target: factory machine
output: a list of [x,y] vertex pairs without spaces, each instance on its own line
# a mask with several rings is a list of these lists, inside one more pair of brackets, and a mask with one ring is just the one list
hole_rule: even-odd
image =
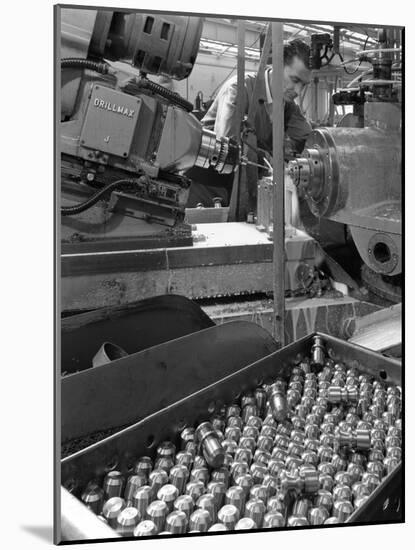
[[183,174],[192,167],[212,168],[220,174],[232,173],[239,160],[239,148],[228,138],[218,138],[201,124],[191,113],[194,106],[179,95],[149,79],[147,75],[162,75],[179,80],[189,77],[195,62],[202,30],[201,18],[106,11],[84,11],[67,9],[62,11],[61,48],[61,138],[60,142],[62,185],[62,243],[106,242],[109,248],[114,247],[114,240],[134,241],[134,247],[161,246],[191,242],[189,225],[182,223],[191,181]]
[[381,29],[378,34],[378,46],[373,50],[359,52],[358,58],[370,63],[372,68],[366,71],[365,78],[354,79],[346,88],[335,93],[332,98],[335,105],[353,105],[353,113],[345,116],[336,127],[317,128],[309,137],[302,155],[289,163],[289,174],[304,196],[313,215],[320,219],[331,220],[346,225],[364,263],[362,275],[369,288],[373,288],[400,302],[400,285],[402,269],[402,224],[401,219],[402,163],[401,156],[402,124],[401,81],[397,76],[401,70],[401,36],[395,29]]
[[[192,180],[185,174],[194,166],[225,174],[236,173],[247,160],[234,140],[217,136],[192,115],[193,104],[156,80],[162,78],[181,80],[189,77],[197,56],[204,21],[197,17],[71,9],[61,9],[61,118],[60,135],[61,175],[62,311],[74,312],[124,304],[162,294],[180,294],[192,299],[266,295],[273,291],[272,244],[272,178],[264,178],[258,182],[258,209],[250,222],[227,222],[227,208],[185,209]],[[399,85],[400,33],[393,29],[380,30],[376,48],[360,52],[357,60],[371,62],[372,70],[332,96],[335,105],[353,105],[353,114],[345,117],[337,126],[316,128],[308,139],[304,153],[285,166],[286,190],[296,187],[307,204],[308,215],[303,220],[305,231],[295,227],[290,216],[290,191],[286,198],[285,285],[287,297],[320,295],[328,286],[320,267],[329,265],[329,278],[346,283],[343,287],[359,291],[359,286],[322,251],[317,235],[307,223],[322,220],[336,223],[354,242],[363,261],[362,278],[366,286],[393,302],[400,301],[402,261],[401,230],[401,97]],[[311,67],[321,69],[322,59],[328,59],[328,49],[339,52],[338,31],[332,40],[329,34],[312,36]],[[348,316],[372,312],[362,301],[345,301]],[[302,335],[316,328],[314,313],[303,318]],[[267,309],[266,325],[270,324],[272,310]],[[229,315],[238,315],[242,306],[238,306]],[[330,331],[326,323],[318,329]]]
[[[271,183],[262,183],[258,197],[261,223],[214,223],[191,227],[185,220],[185,207],[191,182],[184,172],[195,166],[231,174],[244,160],[236,143],[206,130],[191,113],[192,105],[148,76],[166,75],[179,80],[188,77],[195,62],[202,28],[201,19],[107,11],[61,9],[61,118],[62,310],[108,308],[67,318],[62,323],[62,370],[60,414],[63,457],[60,470],[61,538],[72,541],[204,532],[346,523],[403,521],[401,362],[318,332],[313,324],[304,326],[305,335],[283,349],[260,324],[237,321],[217,326],[198,311],[164,300],[163,330],[158,330],[155,302],[132,304],[136,299],[175,292],[192,298],[273,290],[271,230],[273,212],[267,209]],[[401,111],[398,83],[393,78],[398,47],[397,36],[381,31],[377,49],[361,53],[372,62],[373,77],[336,94],[335,104],[353,104],[355,112],[336,127],[315,129],[302,155],[288,164],[285,177],[299,189],[314,216],[346,225],[369,272],[392,279],[402,272],[400,201]],[[321,250],[316,240],[291,225],[286,219],[286,289],[297,290],[321,263]],[[101,345],[105,351],[120,344],[126,350],[97,366],[96,357]],[[314,62],[318,62],[331,40],[314,39]]]

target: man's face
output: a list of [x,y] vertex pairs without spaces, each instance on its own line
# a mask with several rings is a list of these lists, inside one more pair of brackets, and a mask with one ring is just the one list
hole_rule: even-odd
[[310,83],[311,77],[311,71],[307,69],[303,61],[297,56],[294,57],[290,65],[284,65],[284,99],[291,101],[298,97],[304,88],[306,86]]

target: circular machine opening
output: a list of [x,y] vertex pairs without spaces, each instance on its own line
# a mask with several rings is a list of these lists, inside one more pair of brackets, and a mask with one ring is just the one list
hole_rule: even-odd
[[374,259],[381,264],[389,262],[391,259],[391,253],[389,248],[387,244],[383,242],[378,242],[374,247],[373,251]]

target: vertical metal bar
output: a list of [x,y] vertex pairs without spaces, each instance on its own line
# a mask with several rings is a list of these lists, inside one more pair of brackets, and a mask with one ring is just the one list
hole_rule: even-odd
[[[243,119],[245,76],[245,21],[241,19],[238,20],[237,35],[238,48],[237,61],[237,96],[236,103],[237,129],[241,128],[242,120]],[[230,200],[228,217],[228,221],[236,221],[239,216],[240,188],[240,180],[245,167],[240,165],[235,173]],[[241,143],[241,136],[239,131],[236,137],[239,146]]]
[[283,153],[284,137],[284,111],[283,88],[284,73],[283,56],[283,23],[272,23],[272,63],[273,67],[272,78],[273,120],[273,265],[274,277],[273,284],[274,306],[274,337],[282,347],[285,343],[285,220],[284,205],[285,201],[284,182],[284,157]]

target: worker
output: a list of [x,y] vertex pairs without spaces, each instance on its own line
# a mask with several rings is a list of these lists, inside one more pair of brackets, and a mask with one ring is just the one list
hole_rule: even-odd
[[[299,38],[284,44],[284,81],[283,85],[285,142],[284,153],[286,160],[303,150],[305,142],[312,129],[294,100],[300,95],[311,79],[311,73],[308,66],[310,51],[309,46]],[[218,137],[236,137],[240,130],[237,126],[238,117],[236,111],[237,77],[233,76],[222,86],[208,111],[202,120],[204,125],[215,132]],[[254,123],[254,130],[258,155],[255,159],[261,164],[263,157],[272,154],[272,67],[268,65],[259,83],[258,103]],[[194,168],[188,174],[194,182],[191,188],[188,206],[193,207],[199,202],[206,206],[212,206],[211,201],[213,196],[221,197],[224,205],[228,203],[234,175],[215,175],[208,169],[204,175],[200,169]],[[248,72],[245,76],[244,112],[247,116],[257,74]],[[249,208],[253,209],[256,198],[256,187],[258,176],[249,166],[248,183],[250,195]]]

